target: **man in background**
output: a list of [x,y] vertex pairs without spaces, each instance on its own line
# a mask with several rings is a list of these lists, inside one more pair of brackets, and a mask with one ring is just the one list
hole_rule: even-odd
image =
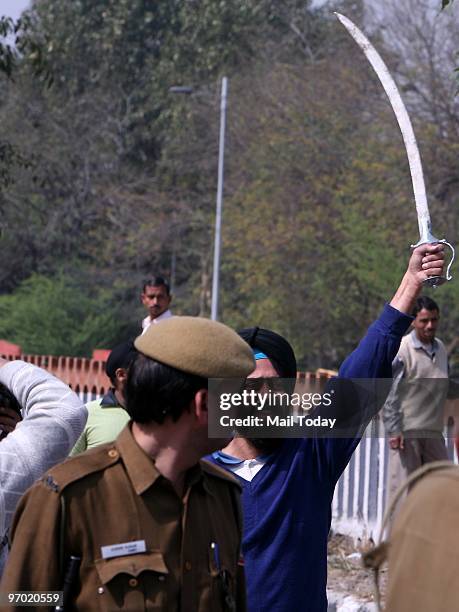
[[71,452],[71,457],[91,448],[114,440],[129,420],[129,416],[125,409],[125,388],[128,368],[136,353],[132,340],[116,346],[110,353],[105,368],[112,385],[108,392],[100,399],[91,402],[86,405],[88,412],[88,419],[84,430]]
[[393,362],[393,384],[383,410],[383,417],[390,447],[388,479],[388,489],[390,498],[410,473],[428,462],[444,460],[448,458],[443,435],[445,402],[447,398],[456,396],[457,386],[450,383],[448,377],[448,360],[446,348],[441,340],[435,337],[440,317],[439,307],[435,301],[424,295],[417,299],[413,312],[412,331],[403,338],[398,353]]
[[142,321],[143,334],[152,323],[157,323],[173,316],[169,308],[172,297],[170,293],[170,289],[168,284],[163,277],[157,276],[152,279],[144,281],[141,297],[142,302],[149,314]]

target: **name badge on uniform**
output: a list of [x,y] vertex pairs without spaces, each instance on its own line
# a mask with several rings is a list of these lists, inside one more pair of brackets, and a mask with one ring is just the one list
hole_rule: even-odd
[[139,541],[134,541],[123,543],[106,546],[102,546],[101,549],[102,558],[107,559],[122,556],[137,554],[141,553],[146,552],[146,545],[144,540],[137,540]]

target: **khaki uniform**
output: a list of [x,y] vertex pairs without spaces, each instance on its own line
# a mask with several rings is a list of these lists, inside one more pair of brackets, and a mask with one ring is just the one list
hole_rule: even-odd
[[[78,610],[122,610],[136,612],[151,610],[191,612],[245,610],[245,587],[242,567],[240,563],[241,522],[239,506],[240,488],[235,479],[217,467],[202,461],[188,472],[184,496],[181,500],[169,481],[158,472],[152,459],[136,444],[128,424],[114,443],[101,446],[54,468],[22,498],[14,518],[10,558],[0,586],[1,592],[24,590],[62,590],[65,567],[70,555],[81,557],[81,564],[74,591],[73,603]],[[121,545],[136,542],[137,554],[131,554]]]
[[459,609],[458,551],[459,547],[458,526],[459,518],[459,468],[451,463],[451,467],[443,468],[424,476],[414,484],[395,519],[388,546],[388,582],[386,596],[386,612],[448,612]]

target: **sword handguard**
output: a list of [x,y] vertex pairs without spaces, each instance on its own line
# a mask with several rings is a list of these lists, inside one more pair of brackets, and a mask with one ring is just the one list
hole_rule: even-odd
[[427,277],[423,282],[430,287],[435,288],[443,284],[448,281],[452,280],[452,276],[450,273],[450,269],[455,259],[455,250],[453,246],[448,242],[444,239],[437,239],[430,233],[426,236],[422,237],[417,243],[410,247],[414,249],[423,244],[434,244],[441,243],[447,245],[452,250],[452,255],[449,263],[447,267],[445,276],[435,276]]

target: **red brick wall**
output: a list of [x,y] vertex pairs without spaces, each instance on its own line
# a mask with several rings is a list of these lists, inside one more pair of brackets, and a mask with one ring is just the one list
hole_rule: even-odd
[[45,369],[68,384],[76,393],[87,393],[93,395],[103,395],[110,387],[110,382],[105,373],[105,362],[100,360],[96,360],[78,357],[64,357],[33,355],[24,355],[16,356],[7,355],[3,357],[9,360],[13,360],[18,358]]
[[[105,373],[105,361],[101,360],[76,357],[63,357],[36,355],[0,355],[8,360],[21,359],[47,370],[57,377],[68,384],[76,392],[99,396],[104,394],[110,387],[110,382]],[[318,390],[323,387],[325,382],[334,372],[327,370],[319,370],[316,372],[298,372],[297,378],[302,381],[306,382]]]

